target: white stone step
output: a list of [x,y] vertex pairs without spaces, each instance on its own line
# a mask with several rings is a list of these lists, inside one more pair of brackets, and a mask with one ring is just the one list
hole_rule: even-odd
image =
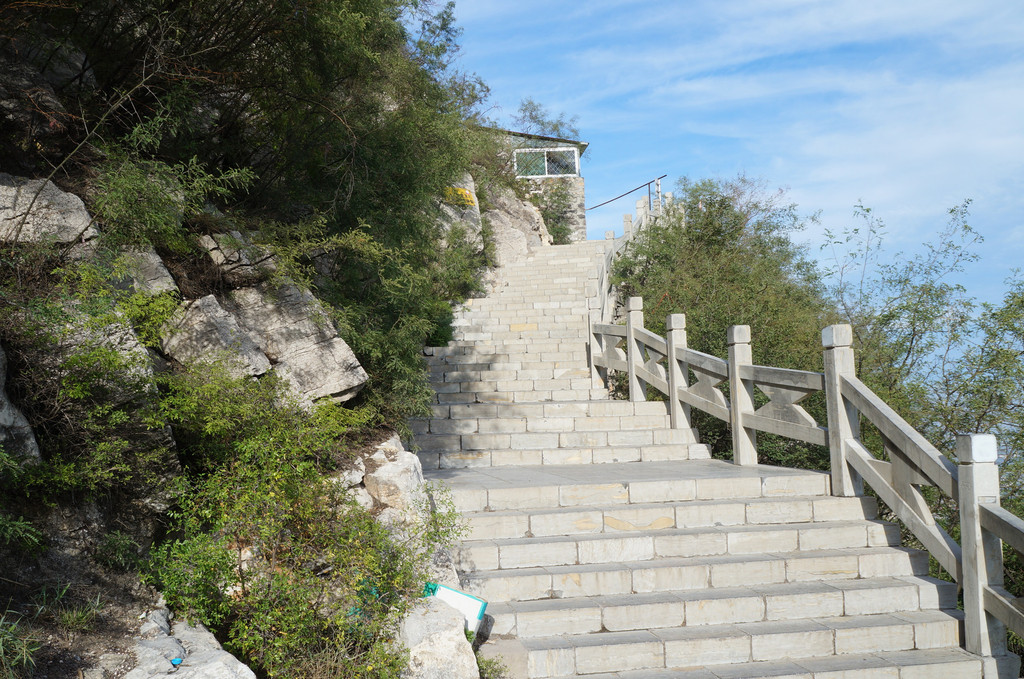
[[[478,467],[569,465],[611,464],[692,460],[706,460],[710,458],[710,450],[705,444],[687,443],[646,445],[637,447],[618,446],[598,447],[560,447],[537,449],[456,450],[446,451],[421,451],[417,453],[425,470],[480,468]],[[669,430],[676,434],[680,430]],[[529,435],[542,437],[546,435]]]
[[[434,418],[414,420],[410,423],[418,445],[425,450],[449,450],[453,444],[460,449],[476,450],[497,447],[519,447],[516,439],[500,439],[500,443],[492,443],[491,435],[511,435],[529,433],[542,433],[553,434],[561,445],[592,447],[614,445],[632,446],[656,443],[688,443],[693,441],[693,429],[672,430],[668,414],[619,416],[574,416],[567,410],[566,415],[505,417],[455,418]],[[461,435],[461,447],[459,441],[450,437]],[[443,439],[437,446],[431,443],[439,439]]]
[[744,555],[724,555],[622,562],[611,564],[595,564],[537,567],[466,573],[462,577],[464,590],[487,601],[500,602],[571,597],[577,597],[764,585],[816,581],[852,580],[862,578],[921,576],[928,574],[928,556],[926,552],[902,547],[857,548]]
[[676,527],[675,507],[667,503],[656,507],[625,507],[618,513],[621,523],[634,529],[630,530],[521,538],[465,540],[454,551],[455,567],[463,572],[581,564],[613,563],[621,561],[648,561],[666,557],[687,558],[714,555],[741,555],[771,552],[793,552],[898,545],[900,540],[899,525],[878,521],[817,522],[782,525],[742,525],[696,528]]
[[435,393],[434,402],[439,405],[467,404],[471,403],[492,404],[505,404],[589,400],[607,397],[608,390],[601,388],[577,389],[567,389],[515,391],[475,391],[442,393]]
[[[817,658],[798,658],[790,661],[745,663],[729,665],[719,665],[698,669],[657,669],[595,674],[588,675],[588,679],[851,679],[981,679],[981,662],[979,658],[957,648],[940,648],[936,649],[839,655]],[[521,677],[527,672],[524,659]]]
[[665,415],[668,409],[664,402],[635,402],[620,400],[599,399],[590,401],[526,404],[476,404],[445,406],[433,406],[432,417],[437,418],[468,419],[497,418],[553,417],[590,417],[599,418]]
[[757,465],[740,467],[720,460],[703,460],[618,463],[583,465],[557,465],[435,470],[424,470],[427,480],[442,482],[450,488],[456,508],[462,511],[503,510],[670,501],[829,495],[829,476],[821,472]]
[[[451,393],[514,392],[567,390],[575,389],[580,390],[594,388],[588,369],[572,371],[565,371],[566,376],[557,378],[549,377],[540,377],[535,379],[519,377],[512,371],[495,371],[496,375],[483,379],[472,379],[468,377],[442,381],[435,381],[431,384],[439,394]],[[465,375],[465,371],[460,371]]]
[[821,496],[799,497],[784,498],[756,498],[732,500],[692,500],[674,503],[660,499],[656,502],[621,505],[471,512],[463,514],[468,530],[467,540],[536,537],[590,533],[647,530],[653,522],[649,517],[662,518],[656,512],[668,508],[673,513],[665,514],[659,526],[665,528],[699,528],[703,527],[867,520],[877,518],[877,508],[873,498]]
[[828,617],[790,621],[775,621],[592,634],[520,640],[527,653],[528,676],[539,678],[604,673],[624,670],[707,667],[735,663],[792,661],[788,658],[821,658],[932,649],[959,650],[960,616],[953,612],[937,611],[918,611],[871,616]]
[[559,368],[539,362],[538,367],[528,368],[500,368],[483,364],[473,364],[476,368],[439,366],[430,370],[432,384],[436,386],[458,383],[460,384],[484,382],[511,382],[534,383],[539,380],[542,388],[546,386],[543,382],[549,380],[580,379],[591,379],[590,369],[586,364],[574,362],[574,365]]
[[434,355],[451,355],[472,354],[481,355],[498,353],[503,354],[518,354],[533,355],[539,353],[563,351],[587,351],[587,343],[585,337],[578,340],[562,340],[558,339],[543,341],[529,341],[475,342],[453,341],[444,347],[427,348],[426,350]]
[[580,371],[578,376],[590,374],[585,357],[575,352],[565,352],[561,354],[550,353],[546,355],[509,356],[488,360],[474,359],[469,356],[458,357],[453,361],[441,359],[427,359],[428,370],[432,380],[439,381],[452,373],[482,373],[477,379],[488,379],[493,372],[513,372],[542,370],[548,373],[544,378],[556,378],[564,376],[558,371]]
[[876,615],[935,609],[957,609],[957,588],[955,584],[929,577],[907,576],[900,578],[887,577],[825,582],[806,582],[706,590],[672,591],[637,594],[537,600],[489,604],[486,614],[491,617],[490,635],[513,635],[521,639],[536,637],[679,627],[689,627],[822,617]]

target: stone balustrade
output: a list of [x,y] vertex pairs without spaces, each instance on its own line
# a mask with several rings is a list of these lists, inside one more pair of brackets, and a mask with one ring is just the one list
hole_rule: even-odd
[[[685,315],[675,314],[667,317],[665,338],[645,329],[642,298],[629,298],[624,325],[609,323],[604,309],[591,309],[589,354],[592,374],[606,380],[616,370],[626,374],[630,401],[643,401],[657,393],[667,398],[672,427],[692,431],[691,412],[694,408],[730,424],[735,465],[753,465],[758,463],[757,431],[829,447],[832,495],[847,497],[863,495],[865,482],[962,588],[965,613],[965,648],[984,659],[984,677],[1016,677],[1020,661],[1006,650],[1007,628],[1024,637],[1024,605],[1003,587],[1003,542],[1024,554],[1024,521],[1001,508],[995,436],[971,434],[958,437],[955,464],[856,377],[851,326],[837,324],[823,329],[824,373],[808,372],[753,364],[750,326],[739,325],[728,328],[729,355],[725,360],[687,347]],[[960,544],[935,520],[920,487],[933,486],[959,506]],[[822,392],[826,401],[827,423],[818,423],[800,404],[810,395]],[[880,459],[863,444],[860,433],[862,421],[872,424],[882,440],[883,455]]]

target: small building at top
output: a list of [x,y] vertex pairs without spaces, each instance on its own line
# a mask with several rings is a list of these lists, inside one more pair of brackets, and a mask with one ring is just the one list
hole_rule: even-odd
[[[503,130],[507,134],[511,146],[516,177],[529,183],[531,193],[537,196],[541,205],[558,214],[560,223],[556,228],[568,229],[567,240],[575,242],[586,239],[586,222],[584,181],[580,171],[580,159],[588,146],[587,142],[576,140]],[[548,224],[549,232],[553,225]]]

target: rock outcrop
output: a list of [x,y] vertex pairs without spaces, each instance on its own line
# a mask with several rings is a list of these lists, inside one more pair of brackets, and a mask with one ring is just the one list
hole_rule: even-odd
[[19,178],[5,173],[0,173],[0,240],[10,242],[54,242],[66,244],[93,239],[97,234],[90,216],[81,198],[73,194],[65,192],[48,180]]
[[6,392],[6,373],[7,367],[6,354],[0,345],[0,448],[14,459],[24,461],[37,461],[41,458],[38,445],[29,423],[21,412],[8,398]]
[[[364,460],[360,459],[349,469],[339,473],[332,479],[351,497],[364,508],[375,511],[378,521],[399,534],[417,530],[428,519],[427,512],[434,500],[425,484],[421,462],[416,455],[406,450],[398,436],[394,435],[377,446],[373,453]],[[448,549],[436,549],[430,556],[429,576],[432,581],[454,588],[461,586]]]
[[328,397],[340,402],[353,398],[368,378],[349,346],[340,338],[318,302],[312,294],[293,285],[285,285],[277,287],[239,288],[231,292],[232,311],[240,326],[254,337],[278,373],[302,399],[313,400]]
[[226,281],[235,286],[253,285],[267,278],[268,275],[276,271],[276,266],[272,257],[247,239],[238,231],[231,231],[226,234],[203,235],[199,239],[200,245],[205,248],[210,258],[221,269]]
[[219,356],[227,357],[234,375],[263,375],[273,369],[305,404],[327,396],[339,402],[352,398],[367,380],[367,375],[349,347],[339,336],[312,294],[293,285],[273,287],[265,284],[259,287],[234,289],[222,304],[214,295],[183,303],[179,314],[169,325],[162,346],[163,351],[179,362],[192,362]]
[[150,613],[142,627],[134,649],[137,660],[137,666],[125,675],[125,679],[149,679],[173,675],[178,679],[255,679],[256,675],[250,669],[221,647],[214,636],[202,625],[191,625],[182,620],[171,621],[169,612],[163,607]]
[[224,358],[232,375],[238,377],[245,375],[257,376],[267,373],[271,368],[270,362],[254,338],[240,326],[234,316],[223,308],[212,293],[197,300],[183,302],[178,314],[165,329],[161,350],[177,361],[184,363]]
[[455,226],[460,226],[464,229],[467,239],[472,243],[478,246],[482,246],[483,242],[481,234],[481,216],[474,178],[467,172],[459,181],[454,183],[449,189],[449,193],[441,203],[442,223],[446,231],[450,231]]
[[129,255],[132,265],[131,275],[133,286],[137,290],[153,294],[178,291],[175,281],[158,254],[153,248],[149,248],[133,250]]
[[495,247],[496,259],[499,266],[503,266],[527,254],[532,248],[550,245],[553,240],[546,228],[540,212],[531,202],[518,198],[511,190],[502,188],[491,192],[489,197],[493,207],[481,215],[490,225]]
[[403,679],[479,679],[480,674],[472,648],[465,635],[465,620],[461,613],[442,601],[433,597],[427,597],[418,602],[402,622],[397,641],[409,650],[410,663],[403,675]]

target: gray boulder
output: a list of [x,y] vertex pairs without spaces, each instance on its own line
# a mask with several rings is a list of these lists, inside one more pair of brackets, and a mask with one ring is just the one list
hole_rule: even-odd
[[405,450],[396,435],[379,446],[376,452],[368,459],[373,468],[362,478],[366,489],[375,500],[386,508],[379,518],[385,523],[392,524],[412,523],[420,519],[420,512],[427,502],[422,466],[417,456]]
[[472,648],[465,635],[465,620],[461,613],[435,597],[428,597],[419,601],[402,622],[397,641],[409,650],[410,664],[403,674],[403,679],[479,679],[479,671]]
[[465,173],[462,178],[450,187],[450,193],[440,204],[442,215],[441,223],[447,233],[454,226],[464,227],[468,241],[476,246],[482,246],[481,227],[482,223],[478,199],[476,193],[475,183],[470,173]]
[[30,461],[37,461],[41,459],[39,448],[33,432],[27,420],[18,408],[8,399],[5,388],[7,363],[6,354],[0,345],[0,448],[17,460]]
[[490,197],[494,207],[483,214],[491,225],[498,265],[502,266],[524,256],[533,248],[546,246],[552,244],[552,238],[547,230],[540,212],[533,204],[526,200],[518,198],[510,189],[498,189]]
[[264,279],[276,270],[276,265],[270,255],[251,243],[239,231],[232,231],[227,234],[202,235],[198,240],[206,250],[212,261],[219,267],[230,284],[239,286],[252,285]]
[[131,264],[130,272],[135,289],[155,295],[159,293],[178,290],[174,280],[161,259],[154,249],[152,247],[145,249],[132,250],[128,254]]
[[82,200],[76,195],[62,191],[49,180],[20,178],[0,172],[0,241],[13,242],[43,242],[52,241],[65,244],[93,239],[97,234]]
[[162,348],[164,352],[179,362],[186,363],[228,357],[234,359],[228,361],[229,370],[233,376],[252,375],[262,375],[271,369],[271,363],[249,333],[239,325],[235,318],[222,307],[213,295],[208,295],[197,300],[182,303],[178,315],[170,321],[163,334]]
[[291,389],[302,403],[308,404],[318,399],[329,397],[340,402],[352,398],[367,380],[368,376],[347,344],[337,336],[335,329],[312,294],[293,285],[240,288],[232,291],[223,305],[212,295],[182,304],[180,313],[165,329],[162,347],[165,353],[182,363],[208,360],[215,356],[233,356],[233,376],[262,375],[273,369]]
[[[149,614],[140,634],[143,638],[136,639],[135,654],[138,662],[135,668],[125,675],[125,679],[148,679],[173,675],[179,679],[255,679],[255,673],[229,653],[224,651],[214,636],[203,625],[191,625],[183,621],[175,621],[171,626],[167,609],[158,609]],[[172,661],[176,659],[182,660],[177,666]]]
[[310,402],[326,396],[340,402],[353,398],[369,378],[348,345],[340,338],[318,302],[310,292],[293,285],[284,285],[270,290],[259,288],[242,288],[232,291],[230,296],[238,323],[259,344],[279,375],[303,401]]

